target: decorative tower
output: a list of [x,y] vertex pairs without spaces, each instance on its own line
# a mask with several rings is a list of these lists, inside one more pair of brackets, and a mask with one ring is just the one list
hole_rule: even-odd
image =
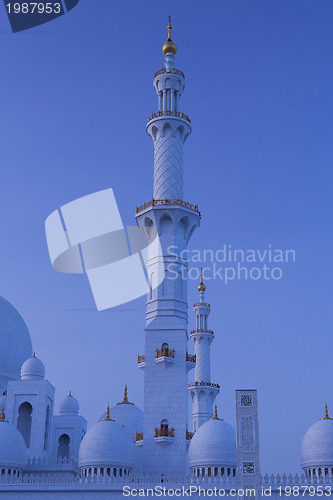
[[[162,46],[165,57],[165,67],[155,73],[153,84],[158,97],[158,111],[148,118],[147,131],[154,144],[154,182],[153,199],[137,209],[136,220],[148,238],[149,248],[147,271],[151,288],[148,294],[145,335],[145,355],[139,357],[139,367],[144,369],[144,428],[143,437],[144,471],[162,474],[186,472],[187,455],[187,371],[188,367],[187,358],[187,286],[185,276],[187,262],[182,256],[192,234],[199,225],[199,216],[198,207],[183,200],[183,144],[192,131],[189,118],[180,111],[180,98],[185,86],[185,77],[183,72],[175,68],[175,56],[177,48],[171,36],[172,25],[169,17],[168,34],[168,41]],[[150,244],[157,234],[159,245]]]
[[194,432],[204,423],[213,417],[213,403],[219,391],[220,386],[210,382],[210,346],[214,338],[214,332],[208,329],[208,317],[210,313],[210,304],[205,302],[205,295],[206,287],[203,282],[202,268],[201,271],[201,279],[198,287],[199,295],[199,302],[194,305],[194,311],[196,318],[196,329],[192,331],[190,337],[194,345],[196,360],[194,383],[189,384],[189,392],[192,404],[193,428]]

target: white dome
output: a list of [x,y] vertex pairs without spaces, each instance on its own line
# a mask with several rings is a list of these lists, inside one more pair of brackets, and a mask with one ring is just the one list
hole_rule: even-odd
[[[143,411],[132,403],[129,402],[127,396],[127,387],[125,387],[125,391],[124,400],[114,406],[110,410],[110,418],[114,420],[118,423],[124,426],[125,429],[129,434],[133,442],[136,438],[136,432],[143,432],[143,419],[144,415]],[[100,420],[105,418],[106,414],[105,412]]]
[[26,464],[26,448],[24,440],[22,436],[18,430],[12,425],[0,419],[0,468],[23,469]]
[[81,443],[79,451],[79,467],[116,467],[133,468],[134,458],[134,445],[129,436],[122,426],[118,423],[111,420],[104,420],[98,422],[84,437]]
[[37,358],[34,353],[34,355],[25,361],[22,366],[21,371],[21,380],[30,380],[43,379],[45,375],[45,369],[44,365],[41,360]]
[[72,396],[71,392],[70,391],[69,395],[62,399],[59,406],[59,413],[62,414],[78,414],[79,412],[79,403],[77,399]]
[[0,296],[0,390],[4,390],[8,379],[20,379],[20,371],[22,364],[32,354],[32,348],[30,336],[28,329],[24,321],[16,309],[7,301]]
[[309,428],[303,439],[301,447],[301,464],[302,468],[333,467],[333,419],[325,418],[318,421]]
[[190,468],[203,467],[229,467],[235,468],[237,465],[236,442],[236,434],[234,429],[227,423],[219,419],[212,419],[201,425],[192,438],[190,443],[188,456]]

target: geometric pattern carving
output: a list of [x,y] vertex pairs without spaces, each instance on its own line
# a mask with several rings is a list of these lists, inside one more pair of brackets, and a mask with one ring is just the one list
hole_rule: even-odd
[[156,141],[154,145],[154,199],[178,199],[182,200],[183,196],[183,147],[182,142],[173,136],[169,137],[159,137]]
[[254,427],[253,418],[251,417],[242,417],[241,420],[241,443],[242,451],[251,452],[251,451],[255,451],[254,448]]
[[242,467],[242,473],[245,474],[255,474],[255,462],[249,461],[245,462],[243,462]]
[[241,394],[240,399],[240,406],[243,407],[253,407],[253,396],[250,394]]

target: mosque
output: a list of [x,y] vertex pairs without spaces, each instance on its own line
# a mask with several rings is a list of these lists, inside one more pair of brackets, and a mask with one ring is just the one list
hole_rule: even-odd
[[[98,422],[87,431],[87,422],[80,412],[79,403],[71,392],[63,398],[58,409],[54,407],[55,388],[46,377],[44,364],[33,352],[29,331],[17,310],[6,299],[0,298],[0,464],[0,496],[5,499],[85,498],[89,500],[109,497],[120,498],[151,490],[156,494],[164,488],[165,496],[187,496],[185,490],[198,497],[203,490],[210,496],[222,496],[219,492],[223,490],[227,496],[253,496],[252,492],[263,496],[263,488],[271,492],[270,496],[282,497],[289,486],[294,493],[305,484],[312,496],[328,496],[333,475],[333,422],[326,407],[324,416],[314,423],[305,435],[302,444],[302,475],[261,476],[260,468],[257,390],[236,390],[236,430],[219,416],[215,401],[220,389],[219,383],[211,381],[210,348],[215,336],[208,323],[211,306],[206,300],[206,288],[202,274],[198,289],[198,299],[193,308],[195,317],[187,319],[186,260],[168,254],[168,247],[176,248],[179,256],[187,247],[192,234],[201,223],[197,205],[183,201],[183,146],[192,131],[189,117],[180,110],[180,99],[185,87],[185,74],[175,67],[176,45],[172,39],[171,19],[168,26],[168,38],[163,47],[166,66],[155,73],[153,83],[158,99],[158,110],[148,118],[147,131],[154,144],[154,183],[152,200],[136,208],[136,220],[149,240],[152,229],[157,230],[160,238],[160,253],[149,255],[147,271],[151,286],[147,299],[145,335],[145,353],[138,356],[138,368],[144,371],[144,412],[131,402],[126,387],[122,401],[107,409]],[[161,285],[154,287],[159,281],[161,259],[164,264],[165,277]],[[192,403],[192,417],[189,423],[187,414],[188,397]],[[169,262],[176,271],[176,280],[168,271]],[[190,371],[194,374],[189,384],[187,375]],[[188,332],[188,320],[194,328]]]

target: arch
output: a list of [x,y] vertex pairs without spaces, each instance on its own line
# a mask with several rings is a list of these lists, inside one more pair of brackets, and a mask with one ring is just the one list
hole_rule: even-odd
[[166,419],[162,419],[161,422],[160,426],[161,432],[161,436],[163,436],[167,437],[168,435],[168,420]]
[[49,436],[50,416],[50,408],[48,404],[46,411],[45,424],[44,443],[44,450],[47,450],[48,446]]
[[221,469],[221,476],[224,476],[224,471],[225,473],[223,466]]
[[184,128],[182,124],[181,126],[179,126],[176,130],[176,135],[178,139],[182,140],[184,133]]
[[210,466],[208,469],[208,477],[211,477],[211,471],[212,473]]
[[186,216],[185,216],[181,218],[178,223],[178,228],[183,232],[183,236],[185,239],[186,235],[189,225],[189,218]]
[[163,136],[167,138],[172,136],[172,131],[171,127],[169,123],[165,123],[163,127]]
[[31,416],[33,409],[32,405],[28,402],[25,402],[20,405],[18,410],[17,427],[25,441],[26,447],[30,449],[31,430],[32,422],[32,418]]
[[171,90],[171,79],[167,77],[165,80],[165,89],[169,90],[170,88]]
[[173,230],[173,222],[171,218],[168,214],[165,214],[161,217],[159,225],[160,229],[160,234],[168,233],[166,234],[168,234],[172,232]]
[[67,458],[68,460],[70,453],[70,438],[67,434],[63,434],[59,437],[58,442],[58,458],[63,458],[61,459]]
[[187,241],[189,241],[193,233],[197,226],[196,225],[195,223],[191,228],[189,232],[187,237]]

